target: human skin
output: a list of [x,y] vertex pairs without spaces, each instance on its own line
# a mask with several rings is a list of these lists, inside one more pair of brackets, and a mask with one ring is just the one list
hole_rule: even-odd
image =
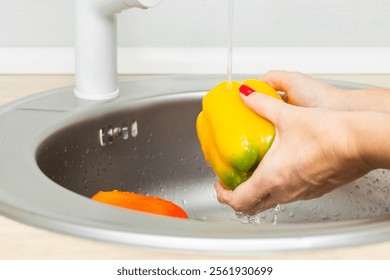
[[224,189],[220,182],[215,183],[218,200],[230,206],[237,211],[252,215],[280,204],[319,197],[377,168],[390,168],[390,146],[388,139],[390,132],[390,90],[384,89],[354,90],[350,91],[338,89],[303,74],[283,71],[271,71],[260,78],[278,90],[286,92],[287,104],[260,93],[253,93],[248,96],[241,95],[244,104],[259,115],[269,120],[275,125],[276,133],[273,144],[251,177],[232,191]]
[[302,107],[312,107],[343,111],[366,111],[385,112],[390,113],[390,89],[380,88],[375,88],[360,90],[343,90],[322,82],[309,76],[299,72],[277,71],[269,71],[260,78],[277,90],[287,93],[288,99],[288,103]]

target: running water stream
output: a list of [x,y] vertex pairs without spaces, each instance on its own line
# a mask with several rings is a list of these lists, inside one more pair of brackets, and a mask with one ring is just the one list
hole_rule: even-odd
[[[233,54],[233,45],[234,23],[234,0],[228,0],[228,40],[227,63],[227,86],[229,91],[232,90],[232,82]],[[251,216],[245,215],[241,213],[236,213],[236,216],[240,219],[244,218],[248,223],[259,223],[260,221],[259,216]],[[280,209],[280,205],[277,205],[274,209],[274,213],[272,221],[272,225],[276,225],[278,216]]]
[[227,68],[227,82],[228,90],[232,90],[232,74],[233,54],[233,36],[234,10],[234,0],[228,0],[228,47]]

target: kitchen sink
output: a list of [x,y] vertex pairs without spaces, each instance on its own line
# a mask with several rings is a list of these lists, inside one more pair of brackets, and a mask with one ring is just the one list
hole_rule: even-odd
[[[37,94],[0,107],[0,129],[2,133],[0,145],[0,210],[3,215],[31,225],[81,237],[136,246],[187,252],[253,254],[282,251],[291,251],[350,246],[390,240],[389,198],[390,172],[386,170],[376,170],[353,182],[320,198],[280,205],[280,209],[271,209],[252,217],[245,216],[218,202],[213,186],[217,178],[204,160],[195,129],[196,118],[201,109],[202,96],[226,77],[220,76],[204,76],[200,75],[133,78],[119,83],[120,97],[107,101],[89,101],[75,98],[70,87]],[[189,216],[188,220],[171,218],[122,209],[97,202],[90,199],[98,191],[115,189],[156,196],[173,201],[184,209]],[[326,81],[341,88],[358,89],[369,87],[365,85],[333,81]],[[249,77],[237,76],[238,81]]]

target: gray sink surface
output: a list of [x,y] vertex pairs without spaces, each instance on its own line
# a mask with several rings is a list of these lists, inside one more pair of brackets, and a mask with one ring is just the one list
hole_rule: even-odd
[[[326,248],[378,242],[390,239],[389,204],[390,171],[386,170],[375,170],[360,179],[318,199],[282,205],[274,225],[275,211],[271,209],[254,217],[244,217],[217,202],[213,186],[215,176],[204,160],[196,135],[195,120],[201,108],[203,94],[225,78],[217,76],[167,76],[131,79],[120,83],[121,96],[115,100],[100,102],[80,100],[74,97],[70,88],[60,89],[31,96],[0,107],[0,129],[2,133],[0,145],[0,210],[3,215],[36,226],[82,237],[139,246],[170,250],[241,254]],[[158,196],[175,202],[188,213],[190,219],[184,220],[146,214],[105,205],[91,200],[91,196],[99,191],[117,189]],[[328,81],[336,86],[354,89],[367,87],[356,84]],[[241,80],[248,77],[236,77]]]

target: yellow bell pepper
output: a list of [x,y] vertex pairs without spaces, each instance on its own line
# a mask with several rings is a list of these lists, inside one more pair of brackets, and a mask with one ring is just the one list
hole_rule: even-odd
[[[223,186],[228,189],[234,189],[240,184],[250,177],[272,144],[275,134],[275,129],[274,125],[245,106],[240,97],[239,88],[241,84],[233,80],[230,88],[227,82],[222,82],[204,96],[202,104],[203,110],[197,118],[196,127],[199,139],[206,161],[210,164]],[[266,94],[276,98],[281,99],[277,92],[269,85],[263,81],[255,80],[246,80],[242,84],[246,85],[258,92]]]

